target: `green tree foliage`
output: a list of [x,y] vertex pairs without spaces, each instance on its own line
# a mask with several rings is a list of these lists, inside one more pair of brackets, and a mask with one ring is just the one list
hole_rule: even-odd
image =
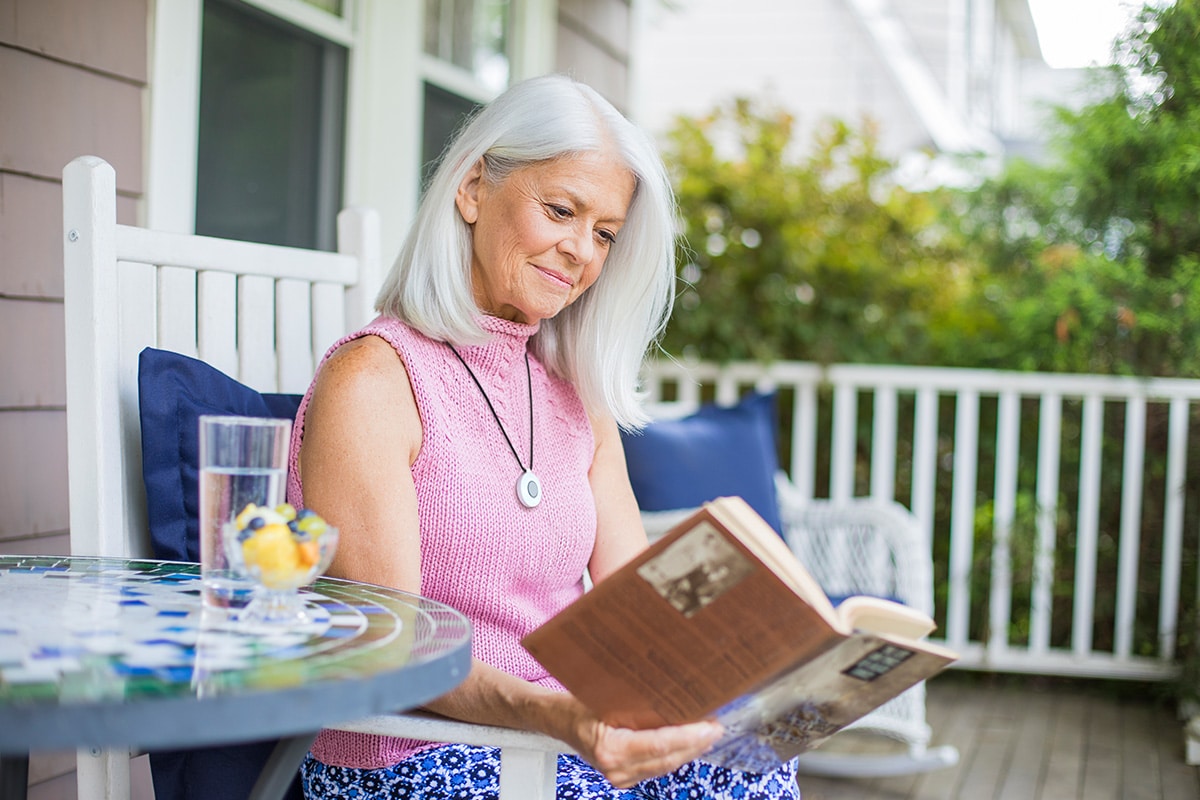
[[683,288],[664,342],[667,351],[718,361],[737,359],[932,363],[938,354],[937,331],[978,332],[987,321],[970,310],[975,268],[961,258],[953,227],[945,226],[939,194],[906,192],[889,180],[895,165],[878,154],[874,129],[868,125],[858,132],[843,122],[830,122],[816,137],[810,156],[792,159],[794,119],[786,112],[739,99],[701,119],[680,119],[670,134],[666,158],[673,168],[685,229],[678,261]]
[[1200,48],[1200,0],[1179,0],[1169,8],[1145,8],[1117,48],[1119,63],[1098,78],[1099,100],[1076,111],[1059,109],[1050,165],[1014,164],[976,191],[959,196],[957,216],[979,259],[988,263],[985,298],[1005,329],[1005,337],[979,345],[973,359],[981,366],[1144,375],[1200,376],[1200,181]]

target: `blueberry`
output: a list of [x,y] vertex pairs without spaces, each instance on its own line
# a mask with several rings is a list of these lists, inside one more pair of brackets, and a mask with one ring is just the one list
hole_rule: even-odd
[[264,518],[260,516],[255,516],[250,519],[247,525],[247,529],[252,530],[256,530],[265,526],[266,522]]

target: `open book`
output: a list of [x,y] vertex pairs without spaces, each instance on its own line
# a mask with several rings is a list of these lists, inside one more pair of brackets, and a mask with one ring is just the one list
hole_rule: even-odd
[[740,498],[728,497],[709,502],[626,565],[522,640],[527,650],[568,689],[610,725],[645,728],[713,718],[724,724],[726,735],[704,760],[760,773],[816,745],[835,732],[956,660],[955,652],[921,639],[935,628],[929,616],[890,600],[856,596],[835,607],[769,524]]

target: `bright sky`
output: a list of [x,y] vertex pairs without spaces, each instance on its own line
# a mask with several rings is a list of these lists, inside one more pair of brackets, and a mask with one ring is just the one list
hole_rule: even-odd
[[1110,61],[1112,41],[1143,5],[1142,0],[1028,0],[1034,18],[1045,60],[1051,67],[1080,67],[1092,64],[1106,64]]

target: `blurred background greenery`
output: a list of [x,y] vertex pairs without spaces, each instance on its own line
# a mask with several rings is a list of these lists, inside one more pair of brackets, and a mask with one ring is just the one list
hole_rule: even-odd
[[879,154],[874,122],[830,120],[811,142],[796,142],[790,111],[748,98],[734,99],[700,118],[679,118],[669,134],[666,156],[673,171],[685,229],[677,263],[683,287],[663,344],[668,353],[718,361],[741,359],[914,364],[1114,374],[1200,377],[1200,215],[1200,1],[1180,0],[1168,8],[1146,9],[1118,44],[1119,63],[1096,71],[1095,101],[1077,110],[1057,109],[1050,158],[1038,164],[1016,159],[990,175],[984,161],[961,163],[970,185],[913,191],[894,180],[896,165]]

